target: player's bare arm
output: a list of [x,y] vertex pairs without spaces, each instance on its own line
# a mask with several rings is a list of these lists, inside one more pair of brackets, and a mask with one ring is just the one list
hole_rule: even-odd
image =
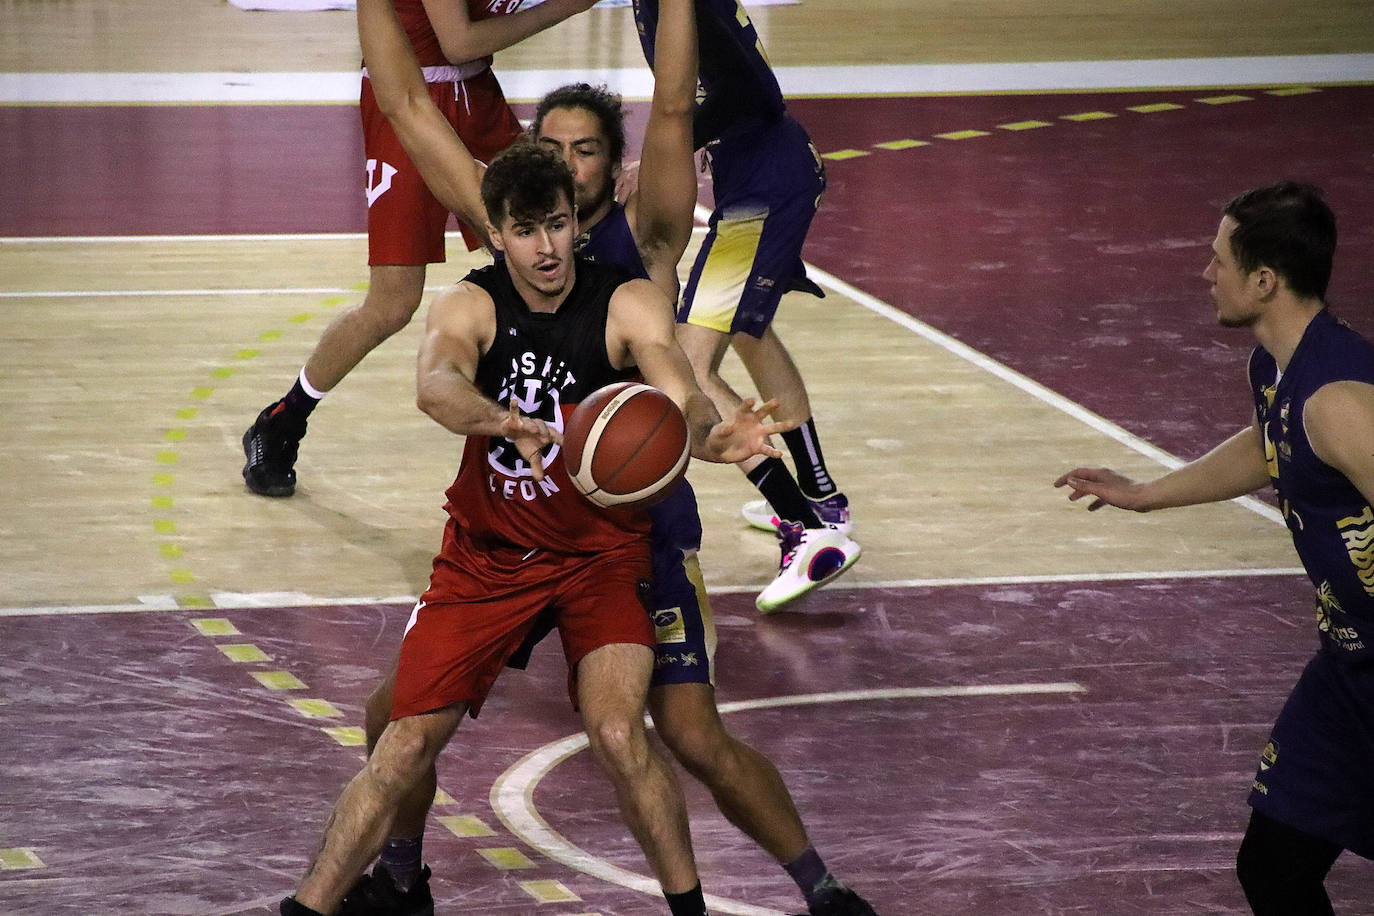
[[697,82],[697,34],[692,0],[661,0],[655,41],[654,92],[642,147],[637,188],[626,201],[626,215],[636,240],[636,245],[650,277],[675,302],[678,287],[677,266],[690,241],[697,188],[693,141],[693,120]]
[[546,0],[538,5],[512,13],[474,21],[469,14],[466,0],[422,0],[426,13],[446,58],[453,64],[460,64],[482,58],[508,48],[578,13],[590,9],[597,0]]
[[484,395],[474,383],[478,362],[491,344],[495,333],[495,310],[489,294],[472,284],[460,283],[438,295],[429,310],[417,365],[417,404],[421,410],[455,434],[500,436],[511,440],[531,466],[536,480],[544,479],[540,450],[551,442],[561,442],[561,435],[542,420],[521,416],[515,403],[499,404]]
[[611,298],[607,327],[607,351],[617,368],[637,366],[647,383],[665,392],[682,410],[687,421],[694,458],[719,463],[733,463],[755,454],[780,455],[767,441],[768,436],[795,428],[796,423],[766,423],[765,418],[777,405],[771,401],[756,408],[752,400],[745,401],[733,416],[723,421],[709,398],[699,389],[687,358],[676,341],[672,308],[662,291],[649,281],[635,280],[622,285]]
[[1268,483],[1269,479],[1258,421],[1252,418],[1251,425],[1239,431],[1203,456],[1155,480],[1140,483],[1107,468],[1079,467],[1067,472],[1055,481],[1054,487],[1070,487],[1069,499],[1074,502],[1088,496],[1094,499],[1087,507],[1092,511],[1108,506],[1140,512],[1227,500],[1248,494]]
[[1315,454],[1324,462],[1342,473],[1361,493],[1370,505],[1374,505],[1374,385],[1355,381],[1340,381],[1324,385],[1309,397],[1303,408],[1304,429]]
[[379,109],[387,118],[399,140],[437,200],[486,239],[486,216],[480,195],[481,168],[431,98],[418,63],[390,0],[357,0],[357,13],[360,42]]

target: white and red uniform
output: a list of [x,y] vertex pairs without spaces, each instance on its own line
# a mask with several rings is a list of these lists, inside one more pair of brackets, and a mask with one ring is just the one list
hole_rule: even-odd
[[[365,188],[368,204],[369,265],[375,266],[420,265],[445,261],[444,232],[450,212],[434,198],[377,106],[364,62],[360,101],[366,163]],[[395,8],[425,75],[432,99],[476,159],[485,163],[519,136],[522,129],[490,68],[491,56],[455,65],[445,59],[438,38],[427,17],[422,0],[394,0]],[[524,0],[466,0],[470,19],[476,21],[515,12]],[[470,250],[478,247],[477,236],[460,223]]]

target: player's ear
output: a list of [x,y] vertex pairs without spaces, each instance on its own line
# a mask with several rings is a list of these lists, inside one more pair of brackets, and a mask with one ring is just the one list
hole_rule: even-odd
[[486,229],[492,248],[497,251],[504,252],[504,246],[500,234],[499,229],[488,221],[486,224]]

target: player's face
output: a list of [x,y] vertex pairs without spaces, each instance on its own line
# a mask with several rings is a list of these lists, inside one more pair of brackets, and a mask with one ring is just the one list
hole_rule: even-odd
[[593,223],[603,215],[603,210],[612,200],[615,178],[619,165],[610,161],[609,143],[603,132],[598,116],[585,108],[563,107],[547,111],[538,131],[537,142],[563,157],[571,169],[574,179],[579,219],[585,225]]
[[577,233],[577,224],[570,201],[560,192],[557,207],[540,218],[516,218],[506,215],[499,227],[489,227],[494,246],[504,254],[514,284],[528,305],[535,310],[552,310],[558,306],[571,288],[574,277],[573,243]]
[[1216,307],[1218,322],[1225,327],[1250,327],[1260,318],[1258,290],[1255,281],[1258,271],[1247,273],[1240,267],[1231,248],[1230,239],[1237,225],[1233,218],[1226,216],[1222,220],[1212,247],[1212,256],[1202,276],[1211,284],[1210,293]]

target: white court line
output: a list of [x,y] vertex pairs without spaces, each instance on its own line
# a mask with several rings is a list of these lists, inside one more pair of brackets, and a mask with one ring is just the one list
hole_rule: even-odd
[[[240,593],[212,596],[213,606],[202,609],[180,607],[174,595],[141,596],[139,604],[119,604],[18,607],[0,608],[0,618],[38,616],[73,616],[97,614],[181,611],[190,612],[220,610],[277,610],[288,607],[317,607],[383,605],[412,605],[419,599],[415,596],[385,596],[318,597],[302,593]],[[1228,578],[1303,576],[1307,573],[1302,567],[1130,572],[1113,572],[1004,576],[933,578],[863,582],[844,580],[828,586],[827,590],[856,592],[882,589],[898,589],[1080,583],[1150,581]],[[708,595],[756,593],[767,583],[707,587]]]
[[[662,892],[657,880],[618,867],[575,846],[547,823],[532,802],[537,784],[559,764],[589,746],[586,734],[576,734],[534,750],[500,775],[494,782],[488,799],[495,814],[511,833],[550,859],[586,875],[639,892],[657,896]],[[1081,684],[1069,682],[874,689],[775,697],[719,704],[720,713],[793,706],[878,700],[1086,693]],[[787,916],[782,912],[706,894],[706,904],[714,912],[746,916]],[[652,727],[652,721],[646,716],[646,725]]]
[[[864,307],[898,324],[1041,401],[1080,421],[1099,432],[1171,470],[1183,466],[1184,461],[979,351],[808,263],[805,270],[818,284],[853,300]],[[1277,509],[1253,497],[1245,496],[1232,501],[1270,521],[1285,524]]]
[[[790,97],[815,97],[1134,89],[1179,89],[1207,87],[1358,83],[1374,80],[1374,53],[1207,58],[954,64],[896,64],[869,66],[819,66],[774,68],[783,92]],[[327,72],[207,72],[185,73],[137,72],[0,73],[0,104],[203,103],[357,103],[361,74],[355,70]],[[499,69],[504,94],[513,101],[533,101],[555,87],[579,81],[602,83],[629,99],[648,99],[654,86],[647,65],[626,68],[517,70]]]

